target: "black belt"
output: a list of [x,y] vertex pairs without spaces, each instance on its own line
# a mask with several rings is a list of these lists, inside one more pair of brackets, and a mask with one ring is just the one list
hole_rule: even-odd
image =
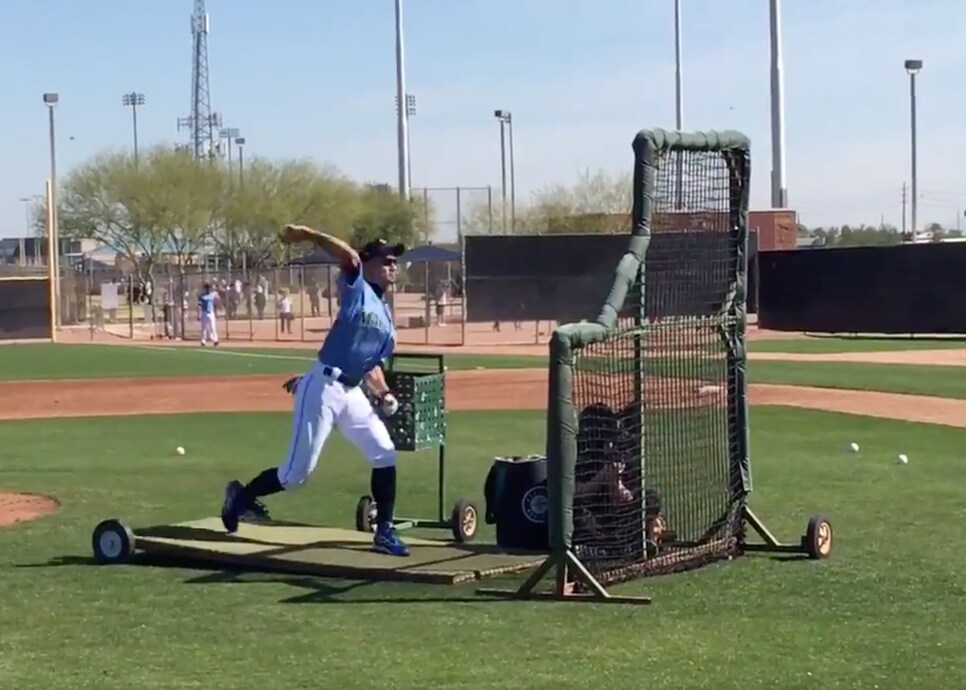
[[360,379],[354,379],[342,373],[335,377],[335,369],[327,365],[323,365],[322,370],[323,375],[334,379],[339,383],[348,388],[353,388],[358,386],[362,383]]

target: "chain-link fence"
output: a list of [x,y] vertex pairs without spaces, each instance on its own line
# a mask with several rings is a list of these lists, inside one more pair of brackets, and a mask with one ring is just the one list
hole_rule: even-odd
[[427,227],[434,223],[437,231],[436,236],[444,238],[443,242],[458,242],[460,237],[466,234],[491,234],[500,230],[500,217],[499,202],[492,187],[433,187],[411,188],[411,195],[422,200],[426,215],[425,223]]
[[[217,311],[218,335],[222,341],[322,342],[338,310],[337,283],[339,268],[333,265],[309,265],[247,270],[212,270],[196,267],[159,266],[152,271],[150,278],[127,274],[114,267],[90,264],[63,269],[60,284],[60,325],[66,328],[89,327],[92,339],[97,332],[135,340],[201,340],[198,299],[207,283],[218,293]],[[458,262],[416,262],[403,263],[396,290],[388,296],[397,326],[397,339],[402,344],[461,345],[464,341],[461,276]]]
[[[226,342],[285,342],[322,344],[338,311],[337,284],[339,269],[336,265],[296,265],[273,268],[245,269],[185,267],[164,264],[154,267],[150,276],[140,276],[120,267],[86,259],[60,265],[58,324],[61,330],[90,331],[91,341],[106,336],[135,340],[170,340],[201,341],[198,299],[206,282],[218,292],[217,319],[219,339]],[[440,250],[446,259],[402,260],[396,287],[388,296],[397,329],[397,341],[403,345],[478,346],[544,343],[552,332],[553,322],[490,321],[473,324],[467,321],[462,253]]]

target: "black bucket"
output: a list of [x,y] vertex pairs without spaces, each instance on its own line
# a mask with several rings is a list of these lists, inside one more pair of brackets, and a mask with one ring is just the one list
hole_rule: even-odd
[[548,522],[547,463],[544,455],[496,457],[486,479],[484,494],[486,502],[485,520],[487,524],[496,524],[496,543],[502,548],[541,551],[549,551]]

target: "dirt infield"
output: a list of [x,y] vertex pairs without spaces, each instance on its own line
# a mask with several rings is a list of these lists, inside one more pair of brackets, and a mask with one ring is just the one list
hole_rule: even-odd
[[[0,420],[97,416],[120,416],[211,411],[219,412],[286,411],[291,409],[292,400],[281,388],[282,376],[267,376],[124,378],[0,383]],[[966,427],[966,400],[951,400],[922,396],[777,385],[754,384],[749,391],[751,405],[780,405],[866,415],[883,418]],[[547,371],[542,369],[515,369],[511,370],[473,370],[448,372],[446,381],[447,407],[452,410],[546,409],[547,400]]]
[[36,519],[55,513],[59,509],[59,505],[54,499],[41,495],[6,492],[0,492],[0,527],[5,527],[18,523]]

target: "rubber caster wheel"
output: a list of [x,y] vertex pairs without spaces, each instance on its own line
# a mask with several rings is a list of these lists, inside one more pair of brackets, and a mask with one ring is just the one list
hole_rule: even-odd
[[833,547],[834,536],[831,524],[824,516],[816,515],[809,520],[805,534],[802,538],[802,546],[810,559],[824,559],[830,555]]
[[479,521],[478,510],[474,504],[462,498],[455,504],[452,515],[452,530],[455,541],[459,543],[464,543],[472,541],[475,537],[477,532]]
[[371,533],[375,530],[376,522],[376,504],[370,496],[367,495],[360,498],[357,504],[355,521],[357,530],[363,532]]
[[119,520],[109,519],[102,522],[96,526],[92,538],[92,544],[95,560],[101,564],[116,564],[126,562],[134,552],[135,544],[135,537],[131,529]]

